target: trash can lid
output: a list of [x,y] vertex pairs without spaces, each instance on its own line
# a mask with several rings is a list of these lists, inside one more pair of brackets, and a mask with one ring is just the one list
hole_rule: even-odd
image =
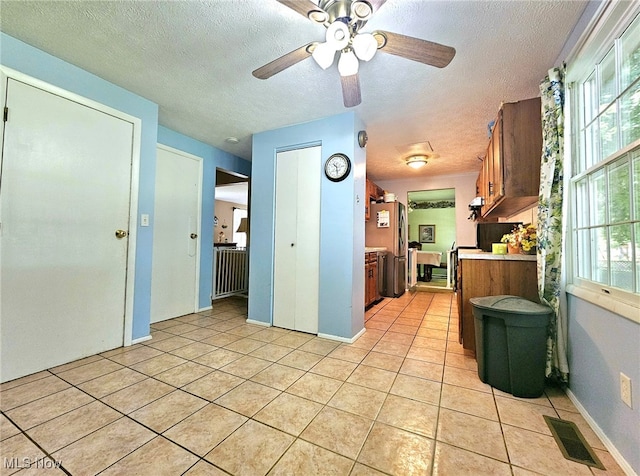
[[552,311],[550,307],[546,305],[535,303],[522,297],[509,295],[499,295],[497,296],[475,297],[470,299],[471,304],[476,307],[490,310],[511,312],[519,314],[550,314]]

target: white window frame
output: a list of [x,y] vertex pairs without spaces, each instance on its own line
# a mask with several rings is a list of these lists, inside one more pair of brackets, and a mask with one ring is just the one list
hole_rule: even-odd
[[[565,140],[566,146],[565,177],[570,178],[569,186],[565,187],[566,197],[571,205],[567,222],[567,251],[565,255],[567,262],[567,292],[640,324],[640,294],[627,291],[578,277],[576,270],[577,251],[574,241],[576,209],[577,200],[575,186],[577,180],[598,170],[615,161],[632,150],[640,147],[640,139],[626,146],[604,160],[600,160],[586,170],[576,173],[578,161],[581,155],[581,124],[583,113],[579,108],[582,84],[619,38],[640,12],[640,4],[632,2],[603,2],[602,7],[594,17],[570,57],[568,63],[566,81],[568,87],[566,107],[567,115],[566,136]],[[640,237],[635,236],[636,243],[640,242]]]

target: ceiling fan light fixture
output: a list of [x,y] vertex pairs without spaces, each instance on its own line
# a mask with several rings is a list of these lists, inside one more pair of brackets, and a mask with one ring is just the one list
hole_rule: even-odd
[[321,10],[310,10],[307,15],[310,20],[316,23],[321,24],[325,23],[329,19],[329,15],[325,11]]
[[377,48],[380,49],[387,45],[387,38],[383,33],[379,31],[376,31],[372,33],[372,34],[377,43]]
[[316,62],[322,69],[326,69],[330,67],[333,63],[335,56],[336,51],[333,46],[328,43],[319,43],[314,49],[312,53],[313,58]]
[[414,155],[416,156],[411,156],[406,159],[406,164],[410,167],[415,168],[413,169],[418,169],[426,165],[427,163],[427,157],[423,155]]
[[353,49],[356,55],[359,59],[364,61],[368,61],[373,58],[378,48],[378,44],[376,40],[372,34],[368,33],[364,33],[362,34],[358,34],[353,38],[352,43]]
[[371,17],[373,13],[373,9],[370,3],[366,1],[361,0],[357,0],[352,3],[351,8],[351,14],[354,19],[361,21],[366,21]]
[[350,34],[348,26],[340,20],[335,20],[327,29],[326,38],[326,42],[334,48],[334,52],[340,50],[344,48],[348,45],[350,38]]
[[358,60],[352,49],[348,49],[350,50],[343,51],[338,62],[338,69],[341,76],[352,76],[358,73],[359,65]]

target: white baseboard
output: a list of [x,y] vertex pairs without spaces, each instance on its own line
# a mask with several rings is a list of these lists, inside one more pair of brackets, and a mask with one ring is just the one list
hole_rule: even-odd
[[589,425],[603,443],[611,455],[619,465],[624,472],[629,476],[638,476],[630,465],[617,449],[579,401],[576,396],[572,393],[570,389],[566,389],[566,394]]
[[347,338],[343,337],[320,333],[318,333],[318,337],[325,338],[325,339],[337,341],[351,344],[352,343],[356,341],[366,330],[364,328],[359,332],[352,338]]
[[201,312],[209,310],[211,310],[213,308],[211,305],[203,308],[199,308],[196,312]]
[[249,319],[245,320],[248,324],[252,324],[261,326],[266,327],[271,327],[271,324],[266,322]]
[[147,341],[152,339],[152,335],[148,335],[143,337],[135,339],[132,340],[131,345],[133,345]]

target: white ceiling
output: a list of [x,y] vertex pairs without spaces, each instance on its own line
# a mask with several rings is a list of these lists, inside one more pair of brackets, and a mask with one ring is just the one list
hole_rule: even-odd
[[[250,72],[266,63],[311,41],[323,41],[325,29],[274,0],[108,1],[1,1],[0,30],[159,104],[159,123],[189,136],[250,160],[252,134],[345,112],[336,65],[324,72],[309,58],[267,80],[256,80]],[[501,102],[539,96],[538,84],[556,60],[588,1],[584,0],[538,0],[476,1],[388,0],[361,31],[381,29],[421,38],[454,47],[458,52],[449,66],[440,69],[380,52],[369,62],[360,64],[362,104],[353,109],[366,125],[370,141],[367,150],[367,173],[374,181],[477,171],[487,143],[487,124],[494,119]],[[438,157],[417,171],[404,165],[403,159],[410,151],[408,144],[430,142]],[[231,135],[241,140],[236,146],[224,142]]]
[[246,206],[248,205],[248,182],[240,182],[222,185],[215,186],[215,200],[224,201]]

